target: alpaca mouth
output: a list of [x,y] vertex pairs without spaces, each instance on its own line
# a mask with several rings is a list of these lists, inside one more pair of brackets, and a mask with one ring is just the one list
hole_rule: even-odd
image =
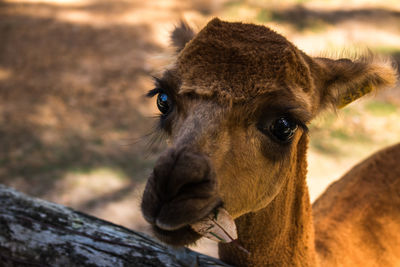
[[[157,227],[158,229],[169,232],[175,231],[186,227],[201,220],[206,217],[219,207],[222,206],[222,201],[218,198],[202,199],[198,199],[193,198],[183,201],[174,201],[167,203],[163,205],[159,209],[156,216],[149,218],[145,217],[146,220]],[[195,203],[199,206],[194,206],[190,207],[191,203]]]
[[188,245],[193,244],[199,239],[203,236],[197,233],[188,225],[187,225],[175,230],[165,230],[161,228],[156,225],[152,225],[152,230],[156,238],[165,243],[170,245],[177,246],[184,246]]
[[[222,205],[221,201],[217,201],[217,205],[211,205],[202,212],[207,215],[202,216],[197,219],[193,221],[186,221],[186,223],[171,225],[163,223],[158,219],[152,225],[152,229],[155,237],[161,241],[170,245],[177,246],[183,246],[193,244],[203,236],[198,233],[191,227],[191,223],[195,223],[206,217],[215,210]],[[195,216],[192,217],[195,218]]]

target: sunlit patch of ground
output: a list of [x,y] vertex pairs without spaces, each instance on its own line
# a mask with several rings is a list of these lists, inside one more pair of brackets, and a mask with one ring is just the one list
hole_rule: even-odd
[[5,2],[12,3],[32,4],[41,4],[46,3],[44,4],[61,5],[75,5],[80,6],[88,4],[94,1],[88,0],[4,0]]
[[339,111],[337,115],[330,113],[323,114],[313,122],[310,128],[311,143],[308,157],[309,161],[309,170],[308,181],[310,188],[310,195],[312,200],[315,200],[331,182],[339,178],[355,164],[381,148],[399,142],[400,138],[400,106],[397,100],[393,103],[388,100],[384,101],[378,95],[378,100],[374,99],[361,100]]
[[[162,146],[156,144],[150,152],[145,139],[139,138],[151,131],[154,121],[151,117],[157,112],[153,100],[145,100],[142,95],[153,86],[150,75],[158,75],[161,68],[171,62],[168,33],[181,18],[188,20],[198,30],[212,17],[265,24],[284,34],[300,48],[313,55],[336,54],[328,51],[344,49],[357,52],[367,47],[377,52],[392,56],[400,63],[400,7],[397,0],[382,1],[343,0],[339,1],[303,0],[268,1],[256,0],[165,0],[161,1],[121,0],[8,0],[0,2],[0,145],[0,181],[30,194],[69,206],[140,231],[149,231],[139,209],[141,191]],[[359,101],[334,114],[326,112],[310,125],[309,181],[311,198],[315,199],[329,183],[338,178],[354,164],[380,148],[400,141],[400,89],[379,93],[377,97]],[[203,239],[195,249],[216,256],[216,244]]]
[[63,178],[57,181],[52,190],[46,194],[45,198],[71,207],[75,209],[87,212],[95,216],[108,220],[112,217],[112,222],[136,229],[143,231],[146,225],[140,213],[140,196],[143,189],[143,183],[133,180],[120,170],[113,168],[108,168],[102,167],[87,170],[79,169],[69,171]]
[[9,78],[9,76],[10,78],[12,74],[10,70],[0,68],[0,80],[4,80]]

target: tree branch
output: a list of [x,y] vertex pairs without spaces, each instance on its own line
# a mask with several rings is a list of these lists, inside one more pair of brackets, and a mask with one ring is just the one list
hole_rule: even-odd
[[228,266],[219,260],[193,251],[187,248],[174,249],[166,246],[145,235],[83,213],[78,212],[60,205],[29,197],[10,188],[0,185],[0,261],[3,266],[132,266],[163,266],[167,267],[178,266]]

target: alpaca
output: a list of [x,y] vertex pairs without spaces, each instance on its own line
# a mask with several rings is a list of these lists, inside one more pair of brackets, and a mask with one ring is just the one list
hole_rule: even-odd
[[[363,227],[377,218],[359,216],[354,218],[352,213],[361,211],[347,206],[351,198],[342,199],[337,190],[347,191],[354,188],[352,177],[348,178],[349,182],[339,183],[318,200],[314,207],[316,214],[315,231],[306,180],[307,165],[306,156],[308,141],[307,124],[323,110],[330,107],[339,108],[372,91],[391,86],[396,82],[396,73],[390,62],[369,55],[356,60],[309,57],[280,35],[266,27],[249,24],[223,22],[215,17],[197,35],[184,23],[173,31],[172,40],[177,52],[176,62],[168,68],[156,82],[156,87],[147,94],[157,98],[157,105],[161,113],[159,120],[159,130],[167,134],[169,139],[169,148],[159,157],[147,182],[142,201],[142,213],[151,226],[155,236],[164,242],[176,246],[191,244],[202,237],[188,225],[198,222],[219,207],[223,207],[235,220],[238,232],[238,242],[251,253],[246,253],[230,243],[219,243],[219,257],[226,262],[238,266],[324,266],[329,259],[334,266],[361,262],[364,266],[378,264],[383,260],[378,254],[366,249],[369,244],[371,249],[378,247],[374,242],[387,242],[367,231],[375,228]],[[386,197],[393,197],[399,191],[399,176],[397,181],[386,183],[382,177],[379,182]],[[399,237],[390,243],[398,247],[379,246],[386,254],[379,254],[395,259],[395,250],[400,251]],[[347,238],[366,244],[352,243],[352,249],[365,248],[364,252],[355,253],[345,247]],[[384,201],[388,212],[399,214],[399,207],[391,206],[391,201]],[[396,220],[388,222],[390,229],[398,229],[400,222],[398,214]],[[345,219],[352,228],[359,231],[347,231],[348,236],[341,236],[340,230],[348,230]],[[372,201],[368,199],[353,196],[355,200]],[[341,212],[347,210],[341,222]],[[389,215],[381,219],[396,218]],[[336,216],[327,214],[332,211]],[[334,229],[340,223],[340,229]],[[366,186],[373,186],[373,181]]]
[[325,193],[316,200],[313,205],[313,211],[315,231],[315,244],[322,266],[400,266],[400,260],[400,143],[379,151],[355,166],[340,179],[329,186]]

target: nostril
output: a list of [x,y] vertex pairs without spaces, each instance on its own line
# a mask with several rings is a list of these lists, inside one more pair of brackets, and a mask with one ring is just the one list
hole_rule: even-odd
[[176,196],[182,196],[182,197],[186,196],[200,198],[204,198],[212,196],[214,194],[215,184],[211,179],[206,179],[200,182],[194,182],[183,184],[177,191]]
[[170,174],[168,182],[166,187],[164,190],[168,191],[170,197],[174,197],[180,193],[183,189],[187,190],[187,189],[191,188],[195,189],[195,187],[203,183],[208,183],[211,178],[211,169],[207,159],[203,156],[198,154],[190,153],[185,153],[180,155],[178,159],[176,160],[175,165]]
[[202,154],[194,152],[186,148],[182,148],[178,149],[170,149],[161,155],[154,168],[153,173],[155,180],[154,188],[161,201],[169,201],[179,194],[183,191],[187,191],[191,188],[195,188],[197,183],[198,184],[206,182],[211,179],[211,167],[208,158]]
[[174,151],[169,150],[169,151],[161,156],[160,157],[157,161],[153,170],[154,175],[157,177],[164,177],[168,176],[174,167],[176,160],[176,158],[173,152]]

